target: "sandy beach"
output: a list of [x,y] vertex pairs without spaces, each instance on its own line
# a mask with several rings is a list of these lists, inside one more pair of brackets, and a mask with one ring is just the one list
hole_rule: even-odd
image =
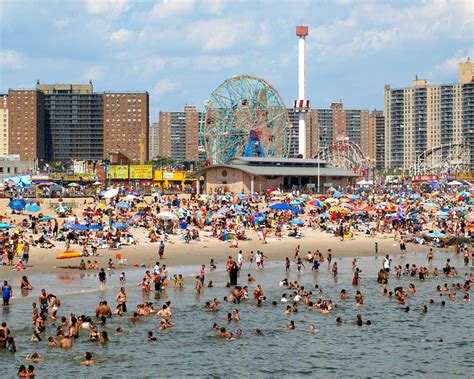
[[[277,238],[268,237],[266,245],[259,241],[257,233],[250,229],[246,231],[250,241],[239,241],[239,248],[230,248],[230,243],[221,241],[210,237],[208,232],[200,232],[201,241],[187,244],[176,235],[170,235],[170,241],[166,245],[163,263],[169,266],[178,265],[193,265],[208,264],[210,259],[214,259],[217,264],[225,262],[229,255],[236,256],[239,250],[244,251],[244,258],[251,251],[261,250],[272,261],[283,261],[287,256],[293,259],[295,249],[298,243],[301,247],[301,256],[305,255],[307,251],[319,251],[325,254],[330,248],[334,257],[348,257],[371,256],[375,255],[375,243],[378,242],[378,255],[392,254],[399,254],[398,241],[393,239],[393,234],[378,235],[374,237],[369,237],[357,232],[352,239],[342,241],[332,234],[304,227],[301,229],[303,237],[299,239],[289,237]],[[2,277],[6,279],[19,278],[23,275],[30,275],[38,273],[58,273],[77,268],[81,258],[62,260],[55,259],[57,255],[65,250],[65,242],[57,242],[55,248],[47,249],[32,246],[30,253],[30,258],[27,271],[18,272],[14,271],[6,265],[1,268]],[[138,244],[133,246],[123,246],[119,249],[98,249],[99,257],[87,257],[86,260],[97,260],[100,267],[106,267],[110,257],[115,262],[116,254],[121,254],[126,261],[126,268],[135,265],[153,265],[158,259],[158,244],[149,244],[145,231],[141,228],[130,230],[138,240]],[[75,202],[76,206],[72,212],[81,219],[83,210],[89,205],[93,205],[93,198],[63,198],[65,203]],[[19,215],[12,215],[10,210],[7,206],[9,199],[0,199],[0,214],[4,216],[4,222],[14,219],[16,223],[29,216],[27,214]],[[56,216],[54,209],[58,199],[41,199],[42,211],[44,215]],[[423,245],[407,244],[407,253],[416,252],[426,252],[429,246]],[[71,244],[71,251],[80,251],[80,246]],[[58,219],[61,226],[64,219]],[[442,249],[448,251],[452,249]]]

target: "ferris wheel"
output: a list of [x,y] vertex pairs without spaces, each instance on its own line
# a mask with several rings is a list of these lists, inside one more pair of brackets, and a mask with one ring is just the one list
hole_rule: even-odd
[[224,82],[215,90],[211,94],[205,106],[203,130],[202,130],[208,161],[214,164],[221,164],[236,156],[253,157],[287,157],[289,149],[289,128],[290,124],[286,107],[277,91],[267,82],[263,79],[247,75],[233,76]]

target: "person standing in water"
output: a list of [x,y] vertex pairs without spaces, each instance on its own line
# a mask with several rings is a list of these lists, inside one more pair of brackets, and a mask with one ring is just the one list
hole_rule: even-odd
[[5,280],[3,285],[2,288],[2,294],[3,304],[4,306],[8,306],[9,305],[9,301],[12,296],[12,288],[9,284],[8,281]]
[[234,286],[237,285],[237,280],[239,271],[239,267],[236,262],[233,262],[231,268],[230,266],[229,272],[230,284]]
[[118,304],[116,310],[117,308],[117,314],[121,315],[126,312],[127,312],[127,308],[126,303],[127,298],[124,287],[121,287],[120,290],[115,299],[116,300]]
[[158,251],[159,257],[161,259],[163,259],[165,248],[164,241],[162,240],[161,239]]
[[106,284],[106,273],[104,269],[105,268],[101,268],[100,272],[98,273],[99,283],[99,287],[100,289],[104,289]]

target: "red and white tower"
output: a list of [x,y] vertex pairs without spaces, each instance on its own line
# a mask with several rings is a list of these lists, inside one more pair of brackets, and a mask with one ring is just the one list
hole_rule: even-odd
[[310,104],[309,100],[305,99],[305,44],[306,36],[308,36],[308,27],[300,25],[296,27],[296,34],[298,38],[298,100],[295,100],[294,107],[295,112],[299,112],[298,135],[299,139],[298,152],[304,159],[306,156],[306,125],[305,121],[306,115],[304,114],[310,110]]

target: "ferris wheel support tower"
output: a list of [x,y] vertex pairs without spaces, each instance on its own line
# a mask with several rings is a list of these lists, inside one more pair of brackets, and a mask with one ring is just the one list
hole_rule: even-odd
[[298,147],[298,152],[301,157],[306,158],[306,117],[305,113],[310,109],[310,101],[305,99],[305,44],[306,36],[308,36],[308,27],[300,25],[296,27],[296,34],[298,38],[298,100],[295,100],[294,108],[295,112],[299,112],[298,133],[299,140]]

